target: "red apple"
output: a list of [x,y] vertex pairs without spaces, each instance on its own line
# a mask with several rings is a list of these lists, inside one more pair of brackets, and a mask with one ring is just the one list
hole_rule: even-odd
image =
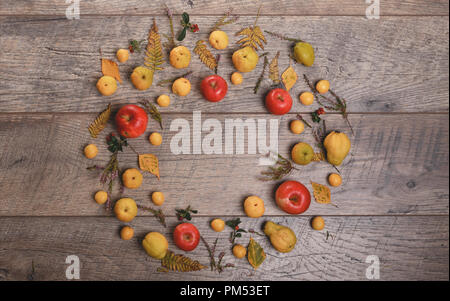
[[277,205],[285,212],[291,214],[299,214],[305,212],[309,207],[311,200],[311,196],[309,190],[302,184],[296,181],[286,181],[279,186],[276,192],[275,196]]
[[175,244],[181,249],[185,251],[191,251],[195,249],[199,243],[200,238],[200,234],[197,228],[193,224],[187,223],[182,223],[177,226],[174,231],[173,235]]
[[120,108],[115,117],[115,121],[120,135],[126,138],[134,138],[138,137],[144,133],[147,127],[148,120],[148,116],[145,110],[137,105],[130,104],[124,106]]
[[289,112],[291,108],[293,103],[292,99],[290,95],[286,90],[279,88],[275,88],[270,91],[266,96],[265,101],[266,107],[269,111],[271,113],[277,115],[283,115]]
[[201,83],[201,91],[203,95],[208,101],[213,102],[218,102],[222,100],[225,96],[227,92],[228,88],[227,82],[221,77],[217,75],[211,75],[204,78]]

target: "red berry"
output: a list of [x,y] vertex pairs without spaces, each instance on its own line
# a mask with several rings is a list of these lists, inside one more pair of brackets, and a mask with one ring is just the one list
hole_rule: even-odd
[[239,226],[237,226],[236,225],[235,230],[238,230],[239,228]]

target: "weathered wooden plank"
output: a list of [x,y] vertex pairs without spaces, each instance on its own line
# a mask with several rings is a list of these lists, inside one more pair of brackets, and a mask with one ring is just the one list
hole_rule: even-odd
[[[147,232],[156,231],[164,233],[169,241],[169,249],[183,254],[174,244],[171,233],[177,222],[175,218],[169,218],[169,228],[164,228],[151,217],[140,217],[130,222],[137,235],[130,241],[124,241],[119,238],[121,223],[112,217],[78,217],[56,218],[43,217],[13,218],[0,217],[0,280],[28,280],[32,270],[32,262],[35,269],[33,280],[66,280],[66,256],[77,255],[81,261],[80,280],[180,280],[188,280],[366,280],[366,269],[371,265],[365,259],[370,255],[378,255],[380,262],[380,280],[448,280],[449,247],[448,242],[448,216],[432,217],[420,216],[376,217],[366,216],[336,217],[326,216],[326,230],[320,231],[311,230],[309,217],[285,217],[253,219],[243,218],[242,228],[260,230],[265,221],[271,220],[291,227],[298,237],[298,243],[292,252],[285,254],[277,252],[266,237],[254,236],[266,251],[267,258],[257,271],[253,271],[246,259],[237,259],[233,257],[228,239],[231,229],[219,233],[213,232],[209,225],[210,218],[194,217],[193,222],[210,245],[219,237],[216,253],[225,252],[224,263],[233,263],[236,267],[227,269],[221,274],[208,270],[180,274],[175,272],[162,273],[157,271],[160,262],[147,256],[140,243]],[[205,245],[201,242],[197,249],[187,255],[209,266],[209,259]],[[247,233],[236,241],[246,246],[249,237]]]
[[[81,17],[88,14],[105,15],[113,14],[128,15],[155,14],[164,14],[164,2],[176,12],[186,11],[191,14],[210,15],[216,15],[224,12],[231,8],[235,8],[235,13],[244,15],[251,14],[256,15],[260,4],[262,3],[261,15],[350,15],[365,16],[366,10],[369,5],[362,1],[348,0],[323,0],[309,1],[305,0],[271,1],[260,1],[217,0],[213,1],[201,0],[191,0],[145,1],[139,0],[117,1],[96,0],[92,1],[80,1],[80,9]],[[407,1],[391,0],[382,0],[379,13],[383,16],[394,15],[448,15],[448,1],[442,0],[427,1],[423,0],[411,0]],[[53,0],[49,1],[43,0],[24,1],[14,0],[3,0],[0,4],[0,14],[5,15],[64,15],[69,5],[62,1]]]
[[[351,136],[352,146],[351,153],[340,168],[344,182],[341,187],[332,189],[332,200],[339,208],[313,203],[307,214],[357,215],[448,214],[449,187],[448,154],[449,133],[448,128],[448,114],[352,114],[349,118],[355,129],[355,136]],[[100,188],[96,172],[86,171],[86,167],[94,164],[105,165],[109,157],[104,138],[112,129],[111,125],[97,140],[90,138],[86,128],[96,114],[0,114],[0,216],[43,215],[49,216],[104,215],[104,209],[93,201],[92,196]],[[170,131],[175,119],[185,119],[193,127],[192,114],[164,114],[163,144],[159,147],[151,146],[147,140],[149,132],[160,131],[159,126],[152,120],[145,135],[130,142],[139,153],[153,153],[160,157],[161,181],[145,173],[143,186],[137,190],[126,190],[124,195],[135,198],[142,204],[149,204],[151,192],[157,190],[165,192],[167,201],[162,208],[169,215],[174,215],[174,209],[191,205],[203,215],[243,215],[242,202],[248,195],[257,194],[265,200],[266,213],[270,215],[280,215],[284,213],[276,207],[273,194],[277,184],[258,181],[258,175],[268,167],[258,165],[261,154],[249,154],[246,147],[243,154],[193,154],[194,137],[190,141],[190,154],[175,155],[170,146],[172,139],[180,130],[177,126]],[[282,155],[289,156],[291,147],[301,140],[314,146],[315,142],[311,130],[307,128],[300,136],[292,135],[287,123],[296,117],[290,114],[279,118],[279,150]],[[300,180],[310,188],[310,180],[324,184],[328,174],[335,171],[328,163],[313,163],[294,172],[287,178]],[[216,119],[224,131],[224,119],[266,119],[278,119],[274,116],[249,114],[202,114],[202,120]],[[326,114],[327,129],[349,131],[340,115]],[[131,150],[127,149],[119,158],[122,168],[137,167],[137,157]],[[96,143],[99,148],[99,154],[95,160],[87,160],[81,152],[87,143]],[[225,132],[219,141],[225,141]],[[120,197],[116,191],[113,199]],[[203,138],[209,132],[204,130]],[[267,139],[272,134],[268,130]],[[224,152],[224,145],[219,145]]]
[[[328,78],[337,92],[348,99],[348,111],[353,112],[436,112],[449,111],[448,17],[385,17],[379,20],[368,20],[358,17],[260,17],[259,22],[262,28],[305,39],[313,44],[317,50],[317,60],[313,67],[294,66],[300,77],[305,71],[313,80]],[[154,98],[163,93],[168,93],[170,89],[154,86],[144,93],[134,89],[128,78],[134,67],[143,63],[143,54],[134,54],[126,64],[120,64],[121,76],[126,79],[114,96],[102,98],[94,86],[100,75],[99,47],[106,57],[113,58],[116,50],[121,47],[126,47],[129,39],[145,39],[152,21],[149,16],[136,17],[86,17],[76,21],[68,21],[63,18],[0,17],[0,70],[0,99],[3,112],[96,112],[109,102],[123,103],[142,98]],[[270,85],[270,81],[266,79],[257,95],[253,94],[253,87],[262,70],[262,63],[252,72],[246,74],[243,85],[230,87],[227,97],[221,103],[211,103],[203,100],[198,87],[201,79],[211,73],[193,53],[190,69],[195,71],[192,82],[193,88],[188,97],[181,98],[171,94],[173,102],[169,110],[173,112],[190,112],[195,109],[213,112],[266,112],[263,103],[263,98]],[[233,34],[243,27],[253,23],[255,17],[241,17],[238,23],[224,27],[230,38],[230,47],[226,50],[213,52],[222,54],[219,74],[228,80],[234,69],[231,62],[231,54],[236,47],[237,38]],[[281,52],[280,67],[283,71],[289,64],[288,54],[290,50],[289,43],[268,36],[267,50],[271,59],[279,49]],[[189,34],[183,44],[192,50],[197,39],[206,39],[208,31],[218,17],[195,17],[200,27],[200,34]],[[299,93],[308,89],[301,79],[293,89],[291,94],[296,101],[292,112],[309,111],[317,107],[304,107],[297,101]],[[155,82],[183,74],[187,70],[176,70],[165,63],[165,71],[155,74]],[[169,31],[167,17],[161,16],[156,19],[162,33]]]

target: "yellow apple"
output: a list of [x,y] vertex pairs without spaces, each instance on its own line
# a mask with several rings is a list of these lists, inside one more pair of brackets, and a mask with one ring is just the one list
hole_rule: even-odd
[[118,219],[123,222],[129,222],[133,220],[136,217],[138,209],[136,203],[133,199],[129,198],[122,198],[117,201],[114,207],[114,211]]
[[247,46],[234,52],[232,56],[232,60],[235,67],[238,71],[243,72],[249,72],[253,70],[256,66],[258,62],[259,57],[255,50],[251,47]]
[[136,89],[141,90],[146,90],[152,85],[153,79],[153,71],[145,67],[141,66],[139,66],[134,69],[131,75],[131,80]]

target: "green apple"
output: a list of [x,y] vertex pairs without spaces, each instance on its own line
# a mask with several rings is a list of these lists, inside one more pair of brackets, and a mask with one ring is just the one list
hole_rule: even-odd
[[301,165],[305,165],[309,164],[312,160],[314,155],[314,150],[309,144],[302,142],[296,144],[293,148],[291,153],[292,159],[295,163]]

